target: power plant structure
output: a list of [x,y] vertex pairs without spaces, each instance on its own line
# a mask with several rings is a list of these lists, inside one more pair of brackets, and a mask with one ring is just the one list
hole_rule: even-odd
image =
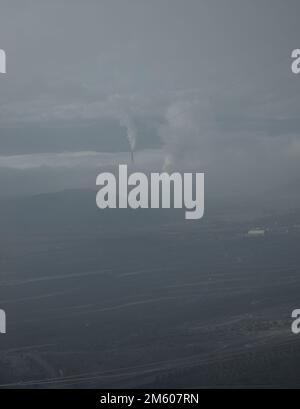
[[131,163],[134,164],[134,153],[132,149],[130,152],[130,155]]

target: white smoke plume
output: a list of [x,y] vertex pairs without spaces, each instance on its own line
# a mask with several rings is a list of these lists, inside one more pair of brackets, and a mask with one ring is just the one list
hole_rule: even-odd
[[127,115],[123,116],[122,116],[120,120],[120,125],[126,127],[127,131],[127,137],[129,144],[131,152],[132,152],[135,150],[137,138],[137,129],[135,125],[133,120]]
[[[165,123],[160,130],[160,134],[164,143],[165,157],[163,167],[163,171],[171,171],[176,166],[183,163],[190,163],[196,160],[198,166],[203,162],[203,158],[213,139],[211,135],[216,133],[215,121],[213,117],[212,112],[208,104],[205,104],[197,99],[190,99],[192,100],[177,101],[171,104],[166,111],[165,119]],[[195,159],[195,152],[199,154]],[[200,155],[202,151],[204,155]]]

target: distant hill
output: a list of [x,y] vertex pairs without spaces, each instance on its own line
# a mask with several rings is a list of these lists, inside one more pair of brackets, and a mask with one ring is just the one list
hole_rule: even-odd
[[83,189],[81,190],[67,190],[55,193],[40,194],[32,196],[6,199],[0,201],[0,229],[2,233],[9,234],[46,234],[72,232],[82,233],[88,231],[89,233],[103,231],[103,232],[116,231],[121,231],[125,229],[140,228],[157,224],[164,224],[179,221],[184,221],[184,214],[182,209],[140,209],[136,210],[128,209],[109,209],[101,210],[96,207],[96,191]]

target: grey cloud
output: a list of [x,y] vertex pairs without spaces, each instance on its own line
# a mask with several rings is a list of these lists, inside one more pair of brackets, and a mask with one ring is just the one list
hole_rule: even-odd
[[[155,155],[165,157],[165,166],[182,169],[204,169],[215,182],[210,185],[255,191],[256,183],[279,185],[289,179],[296,178],[299,172],[298,156],[299,102],[300,80],[290,72],[290,51],[299,45],[299,1],[260,0],[241,2],[237,0],[218,1],[178,0],[154,0],[150,2],[137,0],[81,1],[73,0],[42,2],[35,0],[24,2],[2,0],[0,20],[0,47],[6,49],[8,60],[8,75],[0,78],[0,151],[3,167],[22,162],[27,154],[35,164],[46,159],[48,172],[53,172],[55,166],[60,167],[63,154],[71,169],[79,166],[73,156],[78,152],[112,153],[117,161],[128,150],[127,131],[133,128],[140,157],[150,148],[158,151],[151,159],[158,166]],[[279,162],[283,172],[274,176]],[[68,186],[68,177],[62,179]]]

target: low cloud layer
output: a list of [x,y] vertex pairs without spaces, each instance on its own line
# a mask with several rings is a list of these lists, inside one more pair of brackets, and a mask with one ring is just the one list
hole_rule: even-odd
[[27,180],[28,193],[33,193],[37,185],[46,191],[77,186],[74,178],[70,178],[70,172],[82,175],[80,186],[90,185],[99,168],[116,166],[121,162],[129,162],[129,150],[136,151],[136,165],[139,169],[206,171],[209,188],[217,193],[262,196],[266,188],[277,193],[284,186],[297,186],[299,170],[299,147],[300,111],[298,100],[300,81],[290,70],[290,51],[297,46],[299,3],[291,0],[285,5],[279,0],[254,1],[246,5],[234,0],[226,2],[202,1],[155,1],[150,4],[134,0],[103,2],[53,2],[46,4],[32,0],[24,7],[5,0],[1,4],[0,27],[1,48],[5,49],[8,57],[8,74],[0,79],[0,167],[7,177],[6,184],[16,183],[17,174],[39,171],[44,180],[36,184]]

